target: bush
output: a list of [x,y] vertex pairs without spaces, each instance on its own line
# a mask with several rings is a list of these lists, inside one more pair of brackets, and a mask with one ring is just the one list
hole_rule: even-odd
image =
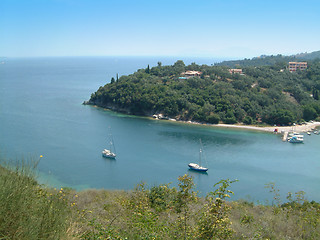
[[206,122],[213,124],[218,124],[220,120],[219,115],[215,114],[211,114],[206,118]]
[[69,214],[69,208],[62,189],[58,192],[50,191],[38,185],[33,175],[32,167],[37,166],[22,162],[17,164],[15,170],[9,170],[0,166],[0,239],[61,239],[66,237],[68,227],[68,223],[67,219]]

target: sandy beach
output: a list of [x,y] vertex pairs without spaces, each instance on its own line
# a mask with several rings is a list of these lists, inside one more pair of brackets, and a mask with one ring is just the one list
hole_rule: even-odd
[[[259,131],[270,132],[275,132],[275,129],[277,129],[277,133],[283,133],[281,134],[292,132],[302,133],[305,132],[310,132],[315,128],[320,126],[320,122],[313,121],[311,122],[307,122],[304,124],[299,125],[297,124],[294,126],[272,126],[262,127],[250,125],[237,124],[204,124],[211,126],[215,127],[232,128],[243,129]],[[202,123],[190,121],[184,121],[165,117],[164,118],[162,114],[156,114],[158,115],[147,116],[147,118],[155,120],[169,120],[182,123],[205,125]],[[102,108],[111,111],[115,111],[114,109],[104,108]],[[95,107],[99,107],[100,106],[94,105],[91,106]],[[83,104],[88,104],[84,102]]]
[[236,128],[253,130],[269,132],[275,132],[275,130],[276,128],[278,133],[293,132],[291,131],[300,133],[304,132],[313,131],[311,130],[319,126],[320,126],[320,122],[308,122],[308,123],[300,125],[290,126],[276,126],[262,127],[254,126],[240,125],[234,124],[236,125],[225,124],[221,124],[213,125],[219,127],[232,128]]

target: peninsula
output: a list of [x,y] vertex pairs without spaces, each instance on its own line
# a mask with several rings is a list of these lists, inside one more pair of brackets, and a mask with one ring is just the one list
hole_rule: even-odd
[[[320,51],[309,54],[290,56],[264,56],[250,60],[236,61],[234,66],[234,61],[224,62],[210,66],[193,63],[187,66],[180,59],[171,66],[163,66],[159,61],[157,66],[138,70],[132,74],[111,79],[111,82],[100,88],[92,94],[90,100],[84,103],[130,114],[144,116],[155,116],[167,119],[171,118],[180,121],[185,121],[214,124],[233,124],[250,125],[265,124],[271,126],[291,126],[295,123],[304,123],[312,120],[320,122],[320,103],[319,99],[320,83],[320,58],[310,58],[320,55]],[[256,65],[247,64],[252,62]]]

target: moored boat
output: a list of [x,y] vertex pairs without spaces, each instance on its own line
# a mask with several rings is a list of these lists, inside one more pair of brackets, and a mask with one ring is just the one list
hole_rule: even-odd
[[189,163],[188,165],[190,169],[196,171],[205,172],[209,169],[208,168],[201,166],[201,162],[203,157],[202,154],[203,156],[203,149],[201,140],[200,138],[200,143],[199,158],[199,164],[195,163]]
[[116,157],[114,142],[112,136],[110,132],[109,148],[110,149],[104,149],[102,152],[102,156],[106,158],[115,159]]
[[291,139],[290,137],[288,141],[291,143],[303,143],[304,140],[303,135],[295,135],[291,137]]
[[102,155],[103,157],[115,159],[116,158],[116,154],[107,149],[105,149],[102,151]]
[[195,163],[189,163],[188,165],[191,170],[200,171],[206,172],[208,169],[208,168],[203,167]]

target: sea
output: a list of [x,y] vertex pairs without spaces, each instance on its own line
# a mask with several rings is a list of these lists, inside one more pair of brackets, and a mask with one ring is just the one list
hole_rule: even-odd
[[[249,130],[233,129],[204,125],[199,125],[126,115],[83,104],[99,87],[109,83],[112,77],[130,74],[142,68],[157,66],[158,61],[165,65],[170,65],[181,59],[187,64],[194,63],[211,65],[222,60],[211,58],[137,57],[44,57],[42,58],[1,58],[0,65],[0,146],[1,157],[13,162],[22,159],[40,160],[37,176],[39,183],[52,187],[69,187],[79,191],[89,189],[130,190],[143,181],[149,188],[161,184],[169,184],[173,187],[178,187],[178,177],[187,174],[193,177],[195,185],[195,191],[204,196],[215,189],[214,184],[223,179],[238,180],[229,187],[234,193],[230,200],[242,199],[262,203],[272,203],[273,195],[266,186],[272,183],[284,202],[288,192],[295,193],[304,190],[306,199],[320,201],[320,135],[305,136],[304,144],[293,144],[282,141],[280,135]],[[188,170],[188,164],[199,160],[200,138],[205,152],[201,163],[209,168],[206,174]],[[103,158],[101,152],[109,143],[110,131],[113,138],[117,156],[115,160]]]

